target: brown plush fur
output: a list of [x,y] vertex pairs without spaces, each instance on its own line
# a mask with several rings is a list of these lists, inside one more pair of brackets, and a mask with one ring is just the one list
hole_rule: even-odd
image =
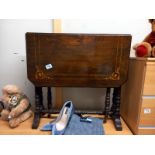
[[133,48],[136,52],[137,47],[141,46],[142,45],[147,43],[148,45],[146,47],[148,51],[148,55],[145,56],[147,57],[151,57],[149,56],[155,57],[155,49],[154,51],[155,47],[155,19],[149,19],[149,23],[150,21],[152,31],[148,34],[142,42],[137,44],[133,46]]
[[3,109],[3,103],[0,99],[0,114]]
[[28,111],[24,112],[28,107],[30,103],[29,102],[28,98],[25,96],[16,107],[7,108],[12,104],[12,100],[11,99],[12,95],[16,97],[18,99],[23,95],[24,95],[20,89],[15,85],[6,85],[2,90],[3,95],[2,96],[1,101],[3,102],[4,106],[4,108],[1,113],[1,119],[9,122],[9,126],[12,128],[13,128],[17,127],[20,123],[26,120],[33,115],[31,109],[27,110]]

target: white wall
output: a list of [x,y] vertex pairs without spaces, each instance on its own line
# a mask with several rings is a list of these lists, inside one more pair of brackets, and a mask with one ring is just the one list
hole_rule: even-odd
[[25,38],[25,33],[28,32],[52,32],[52,21],[50,20],[0,20],[0,97],[1,95],[1,89],[4,85],[9,84],[15,84],[22,88],[31,100],[31,102],[34,102],[34,88],[32,84],[27,80],[26,59]]

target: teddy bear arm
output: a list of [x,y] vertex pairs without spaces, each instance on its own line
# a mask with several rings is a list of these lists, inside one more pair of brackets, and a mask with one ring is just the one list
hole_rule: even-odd
[[0,104],[0,114],[1,112],[3,109],[3,108]]
[[8,118],[10,111],[6,109],[3,109],[1,113],[1,119],[7,121],[8,119]]
[[26,120],[30,117],[32,116],[32,111],[30,110],[20,115],[19,117],[11,119],[9,122],[9,126],[12,128],[14,128],[18,126],[18,125]]
[[26,110],[29,105],[29,103],[27,99],[23,99],[19,104],[18,106],[11,110],[10,115],[9,113],[9,118],[13,118],[17,117],[22,113],[25,111],[25,108]]
[[147,41],[150,36],[150,34],[149,34],[144,38],[143,42],[147,42]]

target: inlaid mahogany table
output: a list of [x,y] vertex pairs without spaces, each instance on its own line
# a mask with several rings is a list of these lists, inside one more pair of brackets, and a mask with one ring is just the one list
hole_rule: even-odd
[[[27,64],[27,71],[28,79],[34,84],[35,88],[35,111],[34,118],[32,126],[34,129],[38,127],[41,116],[46,113],[50,114],[54,112],[54,110],[52,107],[52,96],[51,87],[92,87],[96,88],[100,87],[107,88],[106,96],[105,101],[105,109],[102,110],[105,115],[104,121],[106,122],[107,118],[109,117],[113,119],[116,130],[122,130],[122,127],[120,119],[120,100],[121,86],[125,83],[127,79],[128,69],[129,57],[131,42],[131,35],[117,34],[89,34],[55,33],[26,33],[26,42]],[[48,104],[47,108],[44,107],[42,89],[43,87],[47,87],[47,98]],[[114,88],[112,100],[112,106],[110,109],[110,94],[111,88]],[[79,111],[76,111],[78,114],[83,113]],[[89,113],[88,111],[85,113]]]

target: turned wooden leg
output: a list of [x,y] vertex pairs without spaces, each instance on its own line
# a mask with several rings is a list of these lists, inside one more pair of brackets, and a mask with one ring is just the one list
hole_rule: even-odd
[[113,103],[111,111],[111,116],[114,122],[115,127],[117,131],[121,131],[122,130],[122,126],[120,118],[120,103],[121,91],[121,87],[117,87],[119,88],[114,88],[113,97]]
[[110,107],[110,88],[107,88],[105,100],[105,113],[104,122],[105,124],[109,115]]
[[[48,87],[47,101],[47,105],[49,111],[50,110],[52,109],[52,96],[51,87]],[[52,117],[51,116],[49,112],[48,114],[48,118]]]
[[44,108],[43,105],[43,100],[42,91],[42,87],[35,87],[35,108],[34,119],[33,120],[32,129],[37,129],[39,125],[42,112],[43,108]]

